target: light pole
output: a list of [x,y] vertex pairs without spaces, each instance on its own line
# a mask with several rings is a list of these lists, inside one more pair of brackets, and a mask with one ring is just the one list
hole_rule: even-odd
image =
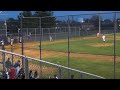
[[5,24],[6,34],[6,38],[8,36],[7,33],[7,23],[5,19]]
[[99,17],[99,36],[101,33],[101,19],[100,12],[98,13]]
[[[71,32],[70,23],[70,16],[68,16],[68,68],[70,67],[70,30]],[[70,77],[70,70],[68,69],[68,80]]]
[[116,79],[116,34],[117,26],[116,17],[116,13],[114,13],[114,79]]

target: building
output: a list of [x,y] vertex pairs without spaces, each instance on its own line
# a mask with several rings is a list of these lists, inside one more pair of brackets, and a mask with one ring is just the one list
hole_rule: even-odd
[[96,26],[94,24],[90,23],[81,23],[80,25],[81,29],[85,30],[83,29],[85,29],[89,30],[94,28]]

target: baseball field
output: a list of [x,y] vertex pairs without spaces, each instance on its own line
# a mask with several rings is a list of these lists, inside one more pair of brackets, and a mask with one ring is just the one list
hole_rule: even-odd
[[[82,37],[70,38],[70,44],[69,42],[70,52],[70,58],[69,62],[70,64],[69,66],[72,68],[95,74],[104,77],[108,79],[113,79],[114,77],[114,35],[112,34],[106,34],[106,40],[105,45],[103,42],[101,38],[102,37],[97,37],[93,35],[92,36]],[[58,64],[66,66],[68,65],[68,41],[67,38],[66,39],[62,39],[51,41],[42,41],[41,46],[42,44],[42,52],[41,50],[42,60],[43,60]],[[24,43],[24,55],[36,58],[40,58],[40,52],[39,47],[40,43],[38,42],[30,42],[28,43]],[[120,40],[120,36],[119,32],[116,36],[116,78],[120,78]],[[13,52],[21,54],[21,43],[17,43],[13,45]],[[10,45],[6,45],[5,47],[7,51],[10,51],[11,46]],[[51,70],[50,69],[46,71],[46,73]],[[53,70],[54,72],[54,69],[52,69]]]

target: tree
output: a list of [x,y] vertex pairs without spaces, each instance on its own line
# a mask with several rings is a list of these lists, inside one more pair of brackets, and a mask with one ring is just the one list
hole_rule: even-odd
[[[22,19],[22,27],[25,28],[32,28],[34,25],[34,23],[32,19],[30,18],[23,18],[24,17],[32,17],[33,16],[32,11],[24,11],[20,13],[19,14],[18,16],[19,24],[21,24],[21,19]],[[19,25],[19,27],[20,27],[20,26]],[[22,17],[22,18],[21,18],[21,17]]]
[[21,27],[26,28],[39,28],[40,26],[41,25],[41,28],[46,28],[55,27],[56,24],[55,21],[56,20],[54,16],[53,18],[53,12],[51,11],[23,11],[20,16],[20,14],[18,15],[18,19],[20,22],[20,17],[21,15],[25,17],[44,17],[46,18],[41,18],[41,24],[40,23],[40,19],[38,18],[22,18],[22,24],[23,26]]
[[86,18],[88,19],[84,19],[84,21],[85,23],[89,23],[90,21],[90,19]]
[[10,33],[17,33],[17,31],[19,23],[17,19],[12,18],[8,18],[7,21],[7,28]]
[[35,11],[33,16],[36,17],[42,17],[41,20],[41,27],[44,28],[49,28],[57,26],[56,25],[56,19],[53,15],[53,12],[51,11]]
[[93,15],[90,20],[91,23],[95,23],[94,24],[97,28],[99,25],[99,18],[101,22],[102,21],[102,17],[98,15]]

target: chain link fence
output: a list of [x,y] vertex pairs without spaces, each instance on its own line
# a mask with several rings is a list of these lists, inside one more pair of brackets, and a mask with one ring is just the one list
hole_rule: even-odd
[[[3,57],[0,57],[0,60],[2,60],[3,64],[1,64],[3,67],[5,71],[6,69],[5,65],[4,65],[6,60],[9,56],[10,59],[13,54],[14,59],[13,57],[13,63],[22,58],[24,58],[24,64],[25,78],[28,79],[29,79],[29,71],[32,70],[32,72],[38,71],[39,79],[49,79],[55,76],[57,76],[59,80],[60,79],[71,79],[73,78],[69,78],[68,75],[68,69],[71,73],[71,77],[73,77],[74,74],[74,79],[96,79],[96,78],[100,79],[104,79],[106,78],[102,77],[92,74],[81,71],[74,69],[63,66],[56,64],[52,63],[37,59],[25,56],[22,55],[9,52],[8,51],[0,50],[0,54],[4,54],[5,55],[0,55],[1,56]],[[41,63],[42,65],[42,66],[40,65]]]

